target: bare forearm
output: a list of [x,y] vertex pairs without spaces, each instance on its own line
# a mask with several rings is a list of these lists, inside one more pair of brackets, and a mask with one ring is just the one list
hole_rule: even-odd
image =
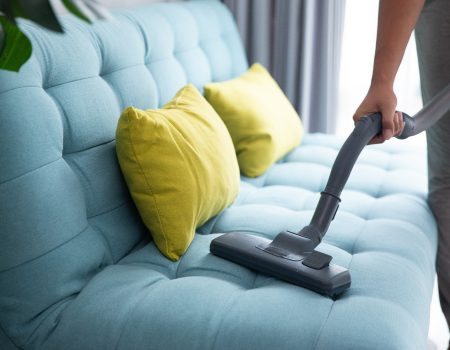
[[372,80],[372,85],[377,84],[381,84],[392,87],[396,75],[410,37],[424,3],[424,0],[380,0],[377,38]]
[[412,31],[415,26],[424,3],[424,0],[380,0],[378,26],[376,48],[371,85],[366,96],[354,114],[353,118],[356,122],[364,115],[376,112],[381,112],[382,116],[382,133],[374,138],[370,143],[380,143],[402,133],[404,123],[401,114],[396,111],[397,100],[393,88],[394,81]]

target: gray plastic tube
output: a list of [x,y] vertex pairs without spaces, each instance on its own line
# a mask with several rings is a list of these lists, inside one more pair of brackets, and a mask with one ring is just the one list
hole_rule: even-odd
[[[354,129],[341,148],[332,167],[326,187],[322,193],[310,224],[308,231],[299,232],[300,235],[308,237],[317,245],[322,239],[326,232],[338,209],[340,200],[340,196],[356,161],[361,152],[371,139],[382,131],[382,117],[380,113],[376,113],[364,117],[356,124]],[[441,118],[450,108],[450,84],[412,118],[403,112],[405,126],[403,132],[396,138],[405,139],[418,134],[428,128]]]
[[449,85],[444,89],[437,95],[425,106],[419,111],[415,114],[413,119],[415,128],[407,131],[406,137],[403,137],[404,132],[397,138],[404,138],[416,135],[432,126],[436,122],[450,110],[450,85]]

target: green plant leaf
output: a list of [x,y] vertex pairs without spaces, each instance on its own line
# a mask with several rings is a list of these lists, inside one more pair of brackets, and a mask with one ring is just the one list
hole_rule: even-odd
[[0,69],[3,69],[18,72],[21,67],[29,58],[32,52],[32,46],[29,40],[16,25],[12,23],[4,16],[0,16],[0,23],[3,29],[4,36],[3,39],[3,46],[0,55]]
[[48,29],[59,32],[64,32],[55,14],[51,5],[48,0],[9,0],[12,4],[13,13],[15,17],[20,17],[28,19]]
[[79,7],[72,2],[74,1],[68,0],[62,0],[62,2],[68,11],[70,12],[77,17],[87,22],[87,23],[91,23],[91,20],[78,8]]

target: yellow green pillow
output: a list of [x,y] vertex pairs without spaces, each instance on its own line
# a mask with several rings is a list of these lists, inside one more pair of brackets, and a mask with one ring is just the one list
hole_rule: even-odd
[[232,141],[225,125],[215,111],[193,85],[187,85],[178,92],[174,98],[161,109],[143,111],[130,107],[124,110],[119,120],[116,135],[116,149],[120,165],[133,199],[145,224],[150,231],[156,245],[163,254],[173,260],[178,260],[187,249],[194,236],[195,229],[230,205],[235,199],[239,190],[239,170]]
[[206,84],[204,88],[206,98],[223,120],[231,135],[236,151],[241,172],[246,176],[255,177],[263,174],[272,164],[294,148],[300,143],[303,133],[303,126],[297,113],[276,82],[262,65],[256,63],[251,66],[249,70],[237,78],[223,82]]

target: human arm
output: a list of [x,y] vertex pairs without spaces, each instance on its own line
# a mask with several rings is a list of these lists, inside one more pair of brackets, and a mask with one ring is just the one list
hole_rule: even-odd
[[402,114],[396,111],[397,100],[393,90],[394,80],[403,57],[405,50],[413,29],[419,16],[425,0],[380,0],[379,9],[377,37],[371,84],[366,96],[356,111],[353,117],[354,121],[358,121],[363,115],[370,114],[376,112],[381,112],[383,119],[383,132],[372,140],[371,143],[380,143],[400,134],[403,128]]

